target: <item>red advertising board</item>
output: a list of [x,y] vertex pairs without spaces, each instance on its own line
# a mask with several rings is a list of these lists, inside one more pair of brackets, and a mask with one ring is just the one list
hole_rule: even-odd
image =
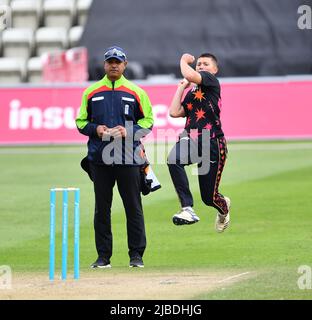
[[[251,82],[246,81],[237,83],[222,82],[222,121],[224,132],[229,139],[303,138],[312,137],[312,126],[310,122],[312,118],[312,80],[290,80],[286,77],[285,80],[268,82],[255,81]],[[0,144],[32,144],[55,143],[77,143],[86,141],[86,137],[82,136],[77,130],[74,121],[80,106],[81,96],[84,89],[88,84],[79,86],[71,86],[59,85],[40,87],[22,87],[0,88],[0,105],[1,111]],[[155,139],[159,141],[168,140],[174,140],[176,135],[183,129],[184,119],[173,119],[168,116],[168,108],[177,85],[169,85],[142,85],[141,87],[147,91],[153,105],[155,124],[149,139]]]

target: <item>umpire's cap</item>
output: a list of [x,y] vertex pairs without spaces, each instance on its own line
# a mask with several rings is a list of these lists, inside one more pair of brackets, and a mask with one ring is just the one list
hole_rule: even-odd
[[104,61],[106,61],[112,58],[114,58],[118,59],[118,60],[123,62],[127,60],[126,54],[125,53],[123,49],[117,46],[111,46],[113,47],[109,47],[104,54]]

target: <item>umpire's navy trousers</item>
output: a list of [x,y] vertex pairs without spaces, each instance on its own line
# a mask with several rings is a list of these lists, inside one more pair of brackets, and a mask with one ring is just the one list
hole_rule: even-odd
[[142,257],[146,247],[146,238],[144,221],[141,198],[140,167],[136,166],[114,165],[115,166],[99,165],[91,163],[90,166],[92,177],[94,183],[95,203],[94,224],[96,248],[99,256],[109,259],[112,255],[113,241],[113,237],[111,227],[111,210],[113,195],[113,188],[116,182],[125,209],[127,225],[128,251],[129,256],[132,257],[138,254]]

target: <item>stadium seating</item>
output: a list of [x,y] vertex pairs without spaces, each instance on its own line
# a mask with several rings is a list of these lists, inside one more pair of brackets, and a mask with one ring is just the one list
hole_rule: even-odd
[[59,27],[41,27],[43,28],[39,28],[36,32],[35,38],[36,44],[36,53],[38,57],[44,53],[57,51],[62,50],[67,48],[68,44],[67,31],[65,28]]
[[68,82],[72,82],[87,81],[88,79],[88,60],[87,49],[83,47],[76,47],[66,51],[65,58],[66,62],[67,74],[67,80]]
[[[43,58],[41,56],[47,53],[51,53],[58,52],[77,47],[82,34],[92,0],[0,0],[0,5],[11,6],[11,22],[8,29],[0,30],[0,84],[8,83],[31,82],[33,83],[42,81]],[[77,65],[79,70],[83,70],[81,63],[86,63],[84,51],[79,48],[64,56],[69,57],[76,57],[68,62]],[[60,77],[61,81],[78,81],[77,75],[84,77],[79,81],[85,81],[87,76],[82,72],[78,73],[73,70],[74,74],[65,78]],[[76,59],[78,56],[83,58]]]
[[31,83],[37,83],[42,81],[42,65],[43,65],[42,61],[42,57],[31,57],[27,62],[27,81]]
[[2,37],[3,53],[3,57],[18,57],[22,58],[26,60],[31,56],[33,52],[34,40],[33,31],[30,29],[11,28],[13,29],[7,29],[3,31]]
[[3,84],[14,84],[22,82],[25,80],[26,70],[25,66],[25,62],[23,59],[17,58],[0,58],[0,83]]
[[61,26],[68,29],[73,25],[74,11],[74,0],[45,0],[43,3],[43,7],[44,25],[47,27],[57,27]]
[[11,0],[12,18],[12,24],[13,28],[29,28],[33,30],[37,29],[40,23],[41,15],[41,0]]
[[74,26],[69,30],[68,39],[69,43],[69,47],[71,47],[72,48],[77,46],[82,34],[83,30],[83,26]]
[[88,12],[92,2],[92,0],[77,0],[77,17],[78,25],[83,26],[85,25],[87,18]]
[[87,49],[83,47],[77,47],[64,51],[59,51],[51,53],[45,53],[42,57],[42,81],[46,83],[57,82],[80,82],[88,80],[88,60]]
[[8,5],[6,6],[10,5],[10,1],[12,0],[0,0],[0,5]]
[[66,58],[65,51],[55,51],[57,52],[50,53],[46,53],[42,55],[42,59],[43,67],[42,71],[43,81],[48,83],[53,82],[66,82],[67,78],[66,62]]

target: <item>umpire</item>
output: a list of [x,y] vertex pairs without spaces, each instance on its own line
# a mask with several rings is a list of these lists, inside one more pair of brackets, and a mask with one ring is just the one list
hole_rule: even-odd
[[[135,156],[136,152],[143,158],[143,148],[139,139],[134,139],[138,130],[151,130],[153,123],[152,107],[146,92],[125,78],[123,74],[127,65],[127,58],[124,49],[114,46],[107,49],[104,55],[104,68],[105,74],[104,78],[88,87],[83,94],[79,114],[76,119],[76,124],[79,132],[89,137],[88,144],[88,155],[87,159],[91,178],[94,184],[95,200],[95,211],[94,218],[95,240],[98,258],[90,267],[95,268],[111,268],[110,259],[112,255],[113,239],[111,227],[111,208],[113,196],[113,188],[116,182],[125,209],[127,225],[128,246],[130,261],[130,267],[144,267],[142,258],[146,247],[146,238],[141,196],[141,164]],[[119,141],[121,146],[119,155],[114,143]],[[128,156],[129,146],[133,156],[130,162]]]

